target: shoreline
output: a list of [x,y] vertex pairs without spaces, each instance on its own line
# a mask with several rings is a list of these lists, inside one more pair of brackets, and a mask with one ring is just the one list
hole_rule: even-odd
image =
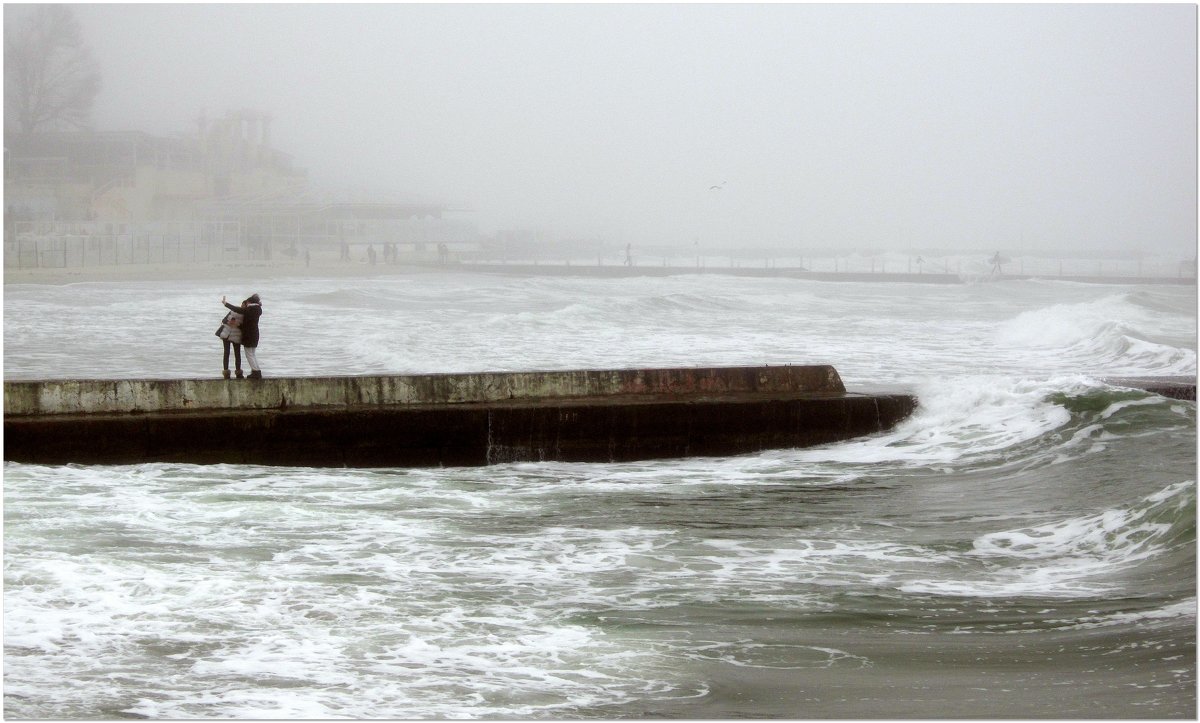
[[4,284],[24,284],[66,285],[75,283],[114,282],[289,278],[312,277],[335,278],[387,276],[431,272],[450,267],[435,267],[419,264],[377,264],[373,266],[365,262],[313,263],[309,266],[290,260],[286,262],[190,263],[158,263],[62,268],[4,269]]
[[824,281],[894,282],[956,284],[978,281],[1003,281],[1036,280],[1129,285],[1197,285],[1196,277],[1140,276],[1094,276],[1007,274],[995,277],[970,278],[956,274],[835,271],[812,271],[799,268],[716,267],[648,266],[595,265],[493,261],[454,262],[443,265],[426,262],[370,263],[364,260],[345,261],[315,258],[309,265],[295,259],[276,261],[200,262],[162,262],[105,266],[38,268],[4,268],[4,284],[68,285],[73,283],[246,279],[315,278],[363,278],[438,273],[459,273],[508,275],[612,277],[694,275],[727,275],[772,278],[793,278]]

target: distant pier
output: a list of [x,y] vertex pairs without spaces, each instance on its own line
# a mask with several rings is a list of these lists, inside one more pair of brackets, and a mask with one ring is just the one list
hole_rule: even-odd
[[529,461],[609,462],[674,457],[731,455],[836,442],[889,429],[913,412],[918,401],[907,393],[860,394],[848,392],[832,365],[553,371],[264,379],[260,381],[211,379],[56,380],[5,382],[5,460],[33,463],[118,464],[160,462],[369,467],[460,466]]
[[567,276],[609,278],[616,277],[661,277],[687,275],[719,275],[758,278],[788,278],[835,282],[881,282],[931,284],[953,284],[1029,280],[1051,280],[1081,283],[1134,285],[1155,284],[1196,286],[1196,276],[1141,276],[1090,274],[1023,274],[1001,273],[980,275],[941,272],[833,271],[815,271],[800,267],[752,266],[719,266],[588,264],[554,262],[542,263],[520,262],[465,262],[442,267],[458,271],[527,276]]

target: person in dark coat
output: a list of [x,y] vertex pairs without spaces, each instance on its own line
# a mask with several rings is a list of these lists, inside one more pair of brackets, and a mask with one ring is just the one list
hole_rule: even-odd
[[261,379],[262,375],[256,357],[256,350],[259,340],[259,319],[262,313],[261,301],[258,294],[253,294],[242,302],[241,306],[235,306],[227,302],[223,295],[222,302],[230,311],[242,314],[241,333],[241,341],[244,349],[247,362],[251,369],[248,379]]

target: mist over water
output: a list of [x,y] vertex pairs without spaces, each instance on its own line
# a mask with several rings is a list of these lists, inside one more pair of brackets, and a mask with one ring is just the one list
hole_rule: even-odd
[[[133,130],[168,136],[193,134],[198,119],[247,108],[273,116],[271,144],[308,172],[312,185],[352,201],[415,200],[468,210],[484,235],[515,229],[612,248],[659,245],[681,248],[871,248],[908,252],[924,249],[1163,253],[1182,260],[1196,257],[1196,7],[1186,4],[942,5],[738,4],[655,5],[259,4],[86,4],[72,6],[103,76],[92,119],[97,130]],[[5,18],[11,23],[29,8],[9,4]]]
[[[522,464],[475,468],[354,470],[157,464],[108,467],[5,465],[5,714],[17,718],[234,718],[1181,717],[1195,716],[1195,404],[1100,384],[1099,376],[1196,374],[1196,287],[1011,281],[958,286],[753,279],[716,276],[611,279],[517,278],[450,273],[424,273],[375,278],[266,280],[251,290],[211,281],[5,285],[6,377],[218,377],[220,296],[260,292],[265,308],[259,358],[267,376],[605,367],[834,363],[851,389],[880,385],[914,389],[921,402],[915,415],[891,431],[839,444],[738,456],[605,464]],[[152,344],[125,344],[113,328],[155,328]]]
[[[263,296],[260,362],[267,377],[722,365],[833,364],[851,390],[907,388],[919,396],[917,413],[890,431],[838,444],[743,455],[609,464],[512,464],[478,468],[348,469],[179,465],[4,465],[4,716],[17,719],[414,718],[1196,718],[1196,404],[1103,384],[1108,376],[1196,375],[1196,286],[992,279],[992,252],[1036,275],[1194,276],[1196,253],[1196,7],[1191,5],[587,5],[90,4],[71,6],[103,80],[89,124],[134,140],[202,138],[213,121],[243,111],[259,125],[254,149],[279,159],[284,177],[215,178],[205,162],[147,177],[166,221],[194,221],[192,202],[161,194],[177,181],[233,190],[268,208],[300,179],[312,198],[444,206],[467,257],[506,258],[505,238],[534,240],[515,256],[606,264],[628,247],[641,265],[798,262],[816,269],[959,274],[973,283],[945,285],[692,275],[618,278],[492,276],[413,267],[303,276],[254,256],[265,277],[216,280],[222,266],[196,268],[196,280],[164,281],[140,239],[145,280],[38,284],[39,274],[5,267],[4,379],[220,378],[220,297]],[[126,261],[138,234],[158,234],[158,260],[168,262],[166,237],[124,203],[120,174],[98,180],[87,157],[71,171],[95,184],[85,215],[93,226],[130,222]],[[121,245],[61,228],[9,250],[15,266],[68,264],[67,232],[82,265]],[[24,214],[69,225],[35,172],[24,186]],[[215,257],[254,255],[268,248],[228,238]],[[32,7],[5,5],[6,29]],[[53,147],[25,160],[37,171]]]

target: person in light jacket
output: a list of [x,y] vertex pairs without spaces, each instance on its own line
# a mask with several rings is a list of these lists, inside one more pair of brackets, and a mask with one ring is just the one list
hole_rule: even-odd
[[241,342],[244,349],[247,362],[251,370],[248,379],[262,379],[261,371],[256,358],[256,349],[258,345],[260,336],[259,329],[259,320],[262,314],[261,300],[256,292],[243,301],[241,306],[235,306],[227,302],[223,295],[222,303],[231,311],[241,314],[243,317],[241,325]]
[[225,316],[216,334],[223,342],[223,379],[230,379],[229,359],[231,346],[234,351],[236,378],[243,379],[243,372],[241,366],[241,323],[243,318],[241,314],[229,310]]

